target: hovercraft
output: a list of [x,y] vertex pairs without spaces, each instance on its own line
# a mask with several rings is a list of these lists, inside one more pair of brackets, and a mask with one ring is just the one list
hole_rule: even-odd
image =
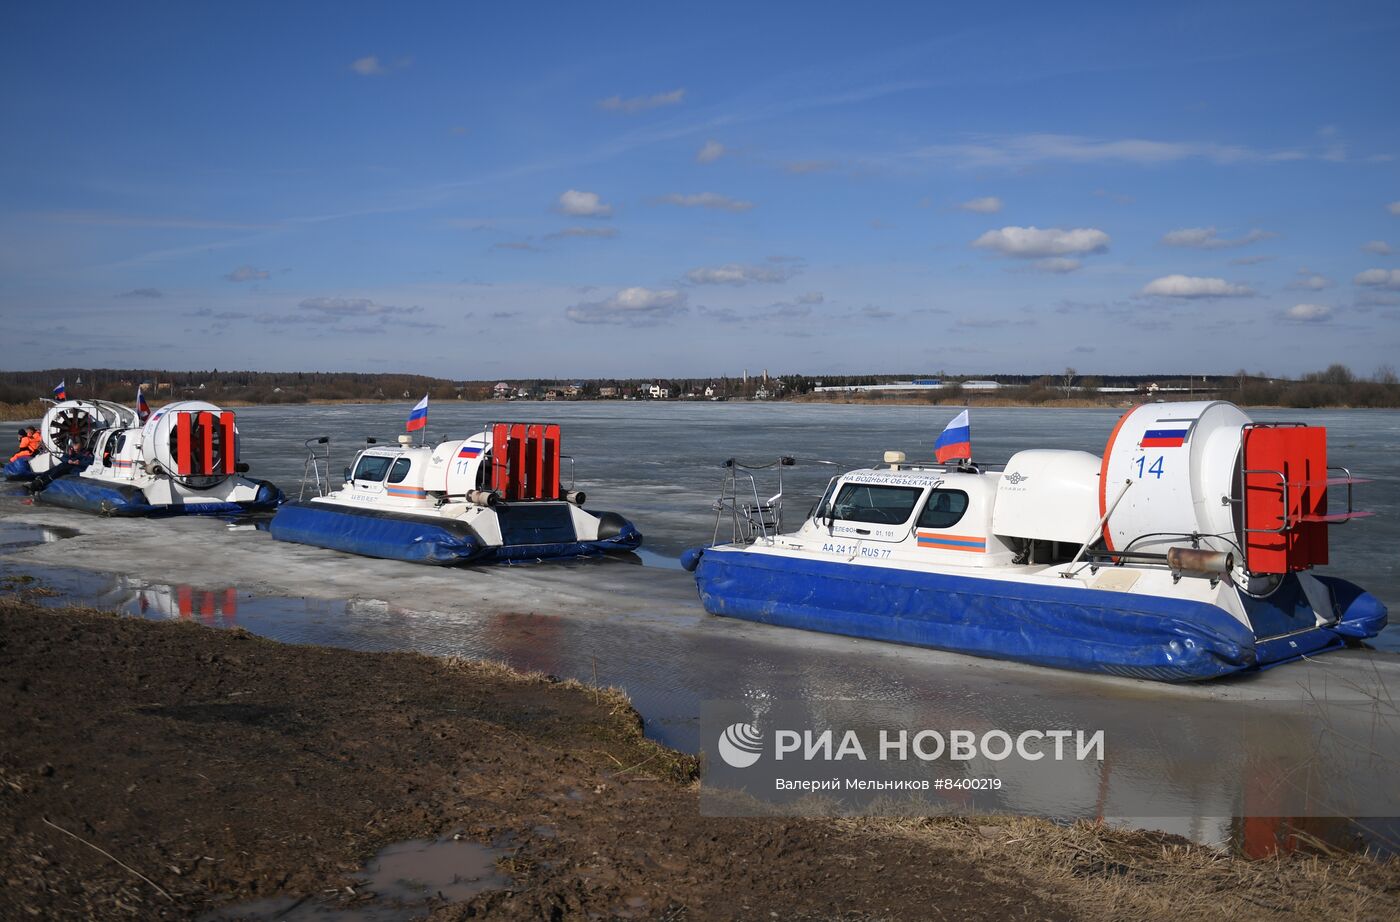
[[156,410],[143,425],[137,423],[134,412],[129,425],[98,429],[89,447],[92,460],[85,468],[43,484],[45,477],[36,478],[36,499],[51,504],[114,516],[220,515],[273,509],[286,499],[280,489],[267,482],[244,477],[249,465],[238,461],[238,433],[233,412],[202,401],[180,401]]
[[1353,511],[1351,472],[1328,465],[1325,429],[1287,423],[1256,423],[1229,402],[1139,405],[1119,419],[1102,457],[1087,452],[1033,449],[1014,454],[1001,470],[982,469],[966,461],[909,465],[900,451],[885,454],[885,465],[834,477],[810,516],[794,532],[781,533],[781,498],[759,501],[751,468],[731,464],[714,538],[727,514],[733,541],[687,552],[682,561],[694,572],[703,607],[715,615],[1061,668],[1164,681],[1201,680],[1273,666],[1375,636],[1386,625],[1387,610],[1377,598],[1347,581],[1313,572],[1328,561],[1328,527],[1369,513]]
[[110,401],[83,399],[56,401],[45,413],[38,427],[42,441],[40,449],[30,456],[17,458],[4,464],[3,475],[8,481],[28,481],[47,472],[58,463],[68,446],[75,441],[83,448],[90,450],[99,433],[104,430],[127,428],[139,425],[135,410]]
[[[469,438],[442,442],[434,446],[413,446],[406,434],[393,446],[372,445],[359,452],[339,489],[281,506],[270,525],[273,538],[367,556],[434,565],[498,562],[509,563],[633,551],[643,539],[631,522],[616,513],[584,511],[585,494],[561,486],[562,455],[559,426],[500,422]],[[329,465],[323,439],[309,442],[308,472]]]

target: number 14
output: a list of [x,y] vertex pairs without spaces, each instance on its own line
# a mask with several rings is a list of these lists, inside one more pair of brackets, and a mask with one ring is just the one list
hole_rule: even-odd
[[1157,479],[1161,478],[1164,472],[1163,464],[1164,460],[1164,456],[1158,456],[1151,466],[1144,471],[1146,460],[1145,456],[1136,459],[1136,464],[1138,468],[1138,475],[1139,479],[1143,479],[1147,473],[1153,474]]

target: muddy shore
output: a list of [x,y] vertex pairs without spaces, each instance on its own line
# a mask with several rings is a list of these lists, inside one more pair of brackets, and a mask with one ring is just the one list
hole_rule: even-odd
[[[645,739],[639,718],[620,694],[480,663],[280,644],[242,632],[136,619],[88,609],[40,609],[12,591],[0,600],[0,918],[149,919],[270,917],[329,905],[362,913],[348,918],[517,919],[627,918],[706,919],[1155,918],[1165,914],[1206,918],[1395,918],[1400,915],[1400,864],[1353,856],[1282,855],[1256,862],[1232,857],[1167,836],[1021,819],[862,821],[709,818],[698,815],[695,760]],[[453,836],[494,848],[494,870],[479,892],[466,898],[404,906],[366,886],[363,867],[385,845]]]

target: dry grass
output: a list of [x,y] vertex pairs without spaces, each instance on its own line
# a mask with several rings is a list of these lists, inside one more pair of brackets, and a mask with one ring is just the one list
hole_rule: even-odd
[[[0,403],[0,421],[27,422],[40,420],[50,405],[36,399],[25,403]],[[13,454],[13,449],[9,452]]]
[[603,687],[585,683],[573,678],[562,679],[539,671],[526,671],[520,670],[501,660],[474,659],[461,656],[448,656],[444,661],[448,668],[469,673],[482,679],[530,684],[546,684],[565,689],[586,691],[598,703],[608,706],[610,714],[626,712],[635,713],[630,698],[624,689],[614,686]]
[[[584,694],[603,711],[603,719],[599,725],[599,743],[605,747],[597,750],[615,765],[614,775],[640,775],[671,780],[683,784],[693,784],[700,774],[700,762],[698,758],[664,746],[646,737],[644,721],[624,689],[614,686],[604,687],[570,678],[564,679],[541,672],[519,670],[504,661],[452,656],[440,661],[446,668],[489,682],[543,685],[566,692]],[[607,748],[614,742],[625,744],[624,748],[638,754],[622,761]]]
[[1040,819],[1016,817],[977,817],[973,818],[857,819],[835,821],[857,830],[906,837],[914,843],[950,848],[974,858],[988,876],[1035,885],[1048,898],[1062,898],[1089,917],[1121,920],[1192,919],[1268,919],[1391,920],[1400,918],[1400,862],[1339,853],[1324,856],[1292,854],[1251,861],[1166,835],[1114,829],[1093,822],[1062,826]]

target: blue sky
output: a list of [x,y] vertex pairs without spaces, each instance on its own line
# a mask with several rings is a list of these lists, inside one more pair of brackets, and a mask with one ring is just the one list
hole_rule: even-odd
[[1400,348],[1400,8],[1392,4],[804,4],[502,4],[36,4],[8,6],[0,34],[0,330],[7,369],[65,366],[407,371],[463,378],[887,372],[1231,372],[1239,368],[1287,375],[1341,361],[1368,375]]

